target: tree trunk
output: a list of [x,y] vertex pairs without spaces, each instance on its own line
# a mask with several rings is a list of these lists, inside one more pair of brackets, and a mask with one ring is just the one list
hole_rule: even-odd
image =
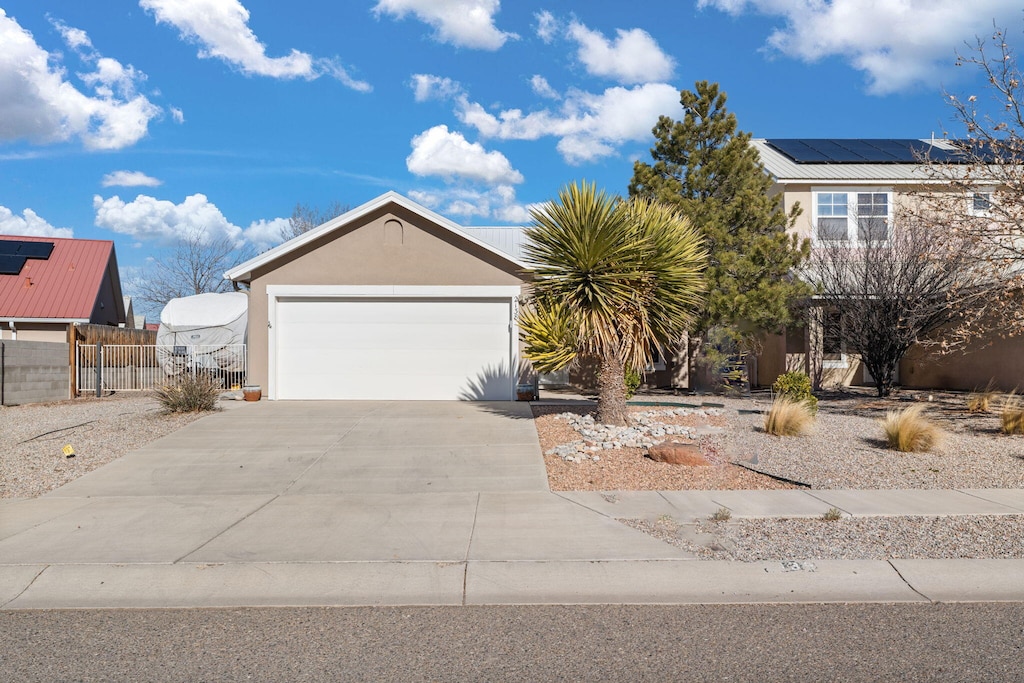
[[626,404],[626,392],[624,378],[624,366],[620,359],[613,353],[605,353],[600,360],[600,367],[598,373],[598,387],[597,418],[600,423],[609,425],[626,426],[628,422],[628,414]]
[[699,365],[698,359],[701,346],[703,342],[703,335],[694,333],[690,333],[687,340],[688,388],[691,392],[695,392],[699,389],[704,389],[706,383],[702,380],[703,370]]

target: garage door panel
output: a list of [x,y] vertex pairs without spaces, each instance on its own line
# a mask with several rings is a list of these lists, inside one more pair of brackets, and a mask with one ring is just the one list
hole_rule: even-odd
[[479,301],[461,299],[445,300],[428,299],[411,301],[372,299],[368,300],[330,301],[289,301],[279,306],[278,317],[279,322],[305,324],[316,323],[318,317],[322,317],[325,303],[331,307],[329,322],[345,324],[369,324],[390,323],[414,326],[436,322],[443,323],[471,322],[476,323],[499,323],[503,320],[507,322],[510,303],[491,300]]
[[508,340],[507,321],[500,325],[450,325],[442,329],[435,326],[412,327],[405,325],[327,325],[323,326],[309,325],[286,327],[278,337],[278,343],[288,348],[322,351],[339,348],[350,349],[375,349],[380,348],[396,350],[405,349],[412,344],[421,349],[459,349],[492,348]]
[[288,399],[371,399],[450,400],[457,399],[510,400],[514,381],[511,370],[511,302],[507,300],[325,299],[277,301],[275,340],[277,397]]

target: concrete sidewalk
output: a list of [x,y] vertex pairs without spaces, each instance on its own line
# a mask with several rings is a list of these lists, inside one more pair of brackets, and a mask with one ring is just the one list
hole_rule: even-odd
[[1024,560],[939,560],[772,562],[707,562],[623,524],[617,519],[670,517],[684,524],[727,507],[734,518],[819,516],[833,506],[850,515],[1024,514],[1023,490],[903,491],[823,491],[549,492],[529,408],[523,404],[262,402],[210,416],[38,499],[0,501],[0,609],[302,605],[439,605],[564,603],[680,603],[1024,600]]

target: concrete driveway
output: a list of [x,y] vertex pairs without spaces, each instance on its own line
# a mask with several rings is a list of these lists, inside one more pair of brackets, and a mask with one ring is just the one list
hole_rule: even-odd
[[[576,503],[550,493],[529,405],[516,403],[414,402],[264,402],[236,406],[198,421],[36,500],[0,501],[0,606],[37,606],[225,604],[306,603],[316,594],[315,605],[346,585],[345,603],[404,602],[457,603],[463,600],[466,564],[531,560],[681,559],[689,555]],[[267,597],[273,590],[252,587],[276,572],[285,572],[286,594],[298,587],[305,597]],[[352,583],[366,587],[373,599],[352,592]]]
[[51,496],[179,496],[238,495],[474,493],[484,491],[547,491],[546,476],[529,405],[517,403],[424,402],[262,402],[254,404],[228,404],[230,409],[205,418],[99,470],[66,485]]
[[[0,609],[257,606],[262,605],[424,605],[623,602],[921,601],[932,595],[947,599],[1021,599],[1024,561],[860,561],[818,562],[815,571],[792,571],[783,563],[695,562],[693,555],[620,523],[616,518],[668,516],[683,522],[706,516],[726,504],[738,515],[775,516],[818,514],[832,502],[803,491],[747,492],[550,492],[528,405],[516,403],[263,402],[231,405],[38,499],[0,500]],[[1010,490],[1001,502],[940,490],[930,505],[948,506],[952,497],[971,498],[979,513],[1023,505]]]

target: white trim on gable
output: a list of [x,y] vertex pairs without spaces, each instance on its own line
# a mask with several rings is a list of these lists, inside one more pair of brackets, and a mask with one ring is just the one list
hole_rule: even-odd
[[530,270],[530,266],[522,261],[470,234],[461,226],[394,191],[389,191],[311,230],[267,251],[260,255],[225,272],[224,278],[237,282],[249,279],[253,270],[261,267],[315,240],[390,204],[394,204],[419,215],[424,218],[495,255],[521,269]]

